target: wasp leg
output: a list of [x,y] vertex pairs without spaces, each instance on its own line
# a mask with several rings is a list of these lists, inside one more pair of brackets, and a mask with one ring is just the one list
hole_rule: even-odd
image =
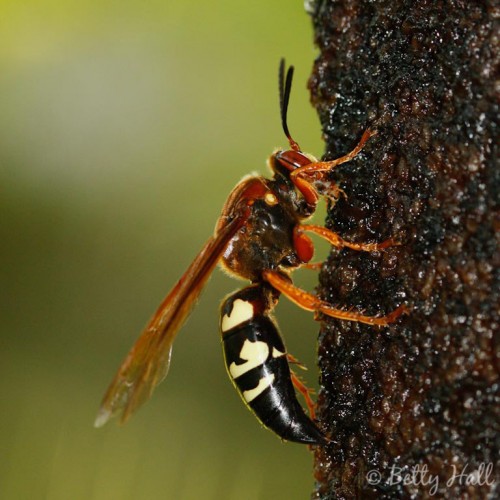
[[342,195],[345,201],[348,198],[346,192],[336,184],[332,182],[332,184],[325,193],[321,193],[328,198],[333,205],[335,205]]
[[386,316],[366,316],[353,311],[347,311],[334,308],[331,305],[312,294],[305,291],[293,285],[291,281],[278,272],[268,270],[263,273],[265,280],[289,299],[303,309],[314,312],[318,312],[334,318],[358,322],[370,325],[385,326],[393,322],[401,315],[409,311],[403,304]]
[[[314,174],[328,172],[337,166],[351,160],[358,155],[370,137],[374,136],[378,132],[367,129],[363,134],[359,142],[353,150],[347,154],[334,160],[315,162],[296,169],[291,172],[290,177],[292,181],[302,194],[309,204],[315,205],[319,197],[317,190],[311,184],[311,180],[314,180]],[[308,176],[312,179],[307,179]]]
[[307,406],[311,419],[315,420],[316,417],[315,412],[315,404],[312,399],[310,395],[314,393],[314,390],[307,387],[296,373],[290,368],[291,378],[292,382],[294,386],[303,396]]
[[296,357],[289,353],[286,353],[286,355],[288,362],[295,365],[301,369],[307,371],[307,367],[296,358]]
[[338,234],[324,227],[315,225],[303,225],[297,226],[295,230],[301,235],[305,230],[311,232],[319,236],[327,241],[332,245],[339,248],[347,247],[354,250],[371,252],[383,250],[389,247],[399,245],[400,243],[392,239],[388,239],[380,243],[355,243],[349,242],[340,237]]
[[311,270],[320,270],[323,264],[323,262],[309,262],[301,265],[301,268],[303,268]]
[[366,142],[373,136],[377,134],[377,131],[367,129],[363,134],[360,140],[354,149],[345,155],[333,160],[327,161],[314,162],[308,165],[295,169],[291,174],[292,179],[297,176],[304,175],[309,175],[315,172],[329,171],[339,165],[347,162],[356,157],[363,148]]

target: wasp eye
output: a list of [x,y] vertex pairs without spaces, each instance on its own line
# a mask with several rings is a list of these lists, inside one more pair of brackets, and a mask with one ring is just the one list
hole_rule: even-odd
[[265,194],[264,199],[265,203],[270,206],[274,206],[274,205],[278,204],[278,200],[276,196],[273,193],[269,192]]

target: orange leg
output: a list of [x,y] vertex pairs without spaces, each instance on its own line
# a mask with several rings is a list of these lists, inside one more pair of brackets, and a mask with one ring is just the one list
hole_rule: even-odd
[[308,175],[317,172],[329,171],[335,167],[351,160],[357,156],[362,149],[369,138],[377,134],[378,132],[367,129],[363,134],[359,142],[353,150],[347,154],[334,160],[317,162],[309,164],[294,170],[291,177],[303,174]]
[[[294,386],[297,391],[303,396],[307,406],[311,420],[316,420],[316,415],[315,411],[316,405],[312,399],[311,396],[315,391],[307,386],[293,370],[290,370],[291,379]],[[304,369],[308,369],[303,365],[292,355],[287,353],[287,358],[290,363],[298,364],[298,366]],[[329,442],[333,441],[330,438],[325,436],[327,441]]]
[[315,174],[329,171],[335,167],[351,160],[360,152],[370,137],[374,136],[378,132],[367,129],[363,134],[358,144],[351,152],[337,159],[329,161],[314,162],[308,165],[298,168],[291,172],[290,177],[292,181],[302,193],[309,204],[316,204],[319,196],[316,190],[307,178]]
[[347,199],[347,195],[344,190],[337,185],[333,183],[332,184],[327,191],[329,191],[327,195],[326,195],[334,204],[339,200],[341,195],[346,201]]
[[308,408],[311,419],[315,420],[315,404],[310,395],[315,392],[306,386],[298,376],[291,370],[291,379],[294,386],[302,395],[305,401]]
[[268,270],[263,273],[264,279],[289,299],[300,307],[308,311],[319,312],[334,318],[358,322],[370,325],[385,326],[395,321],[402,314],[409,311],[403,304],[386,316],[380,316],[376,317],[363,315],[353,311],[346,311],[334,308],[331,305],[315,296],[295,286],[278,272]]
[[302,268],[313,270],[320,270],[323,264],[323,262],[309,262],[301,265],[301,269]]
[[391,239],[386,240],[381,243],[355,243],[349,242],[343,239],[336,233],[324,227],[315,225],[302,225],[295,228],[296,232],[301,233],[304,231],[308,231],[316,234],[327,241],[332,245],[339,248],[347,247],[355,250],[371,252],[383,250],[389,247],[399,245],[399,243]]
[[293,364],[297,366],[303,370],[306,370],[307,372],[307,367],[303,364],[296,358],[292,354],[288,353],[286,355],[288,362]]

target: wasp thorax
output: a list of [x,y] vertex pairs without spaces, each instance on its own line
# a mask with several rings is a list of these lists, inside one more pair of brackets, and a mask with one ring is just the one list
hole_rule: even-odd
[[245,204],[248,211],[248,218],[244,226],[232,238],[223,254],[222,263],[232,272],[243,278],[249,279],[254,281],[259,279],[263,270],[270,269],[276,269],[281,265],[287,265],[291,262],[298,262],[293,240],[293,229],[297,223],[297,214],[290,208],[290,204],[282,201],[282,194],[279,190],[275,190],[275,182],[261,178],[253,178],[244,180],[235,188],[226,205],[221,219],[235,208]]

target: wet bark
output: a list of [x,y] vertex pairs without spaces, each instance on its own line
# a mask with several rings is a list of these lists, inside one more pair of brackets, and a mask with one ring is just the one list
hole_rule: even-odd
[[386,328],[324,318],[320,335],[319,354],[320,371],[319,420],[334,442],[315,452],[316,498],[402,498],[431,496],[449,498],[498,498],[500,423],[499,370],[499,302],[500,288],[498,236],[499,177],[498,144],[499,119],[498,22],[500,11],[497,1],[476,1],[320,0],[309,4],[319,52],[310,81],[312,100],[319,113],[326,142],[325,160],[337,157],[351,150],[367,127],[379,131],[354,160],[339,167],[330,175],[347,194],[329,207],[327,226],[352,242],[371,242],[396,238],[401,244],[378,254],[334,249],[320,275],[319,293],[331,303],[377,315],[386,313],[405,303],[412,311]]

